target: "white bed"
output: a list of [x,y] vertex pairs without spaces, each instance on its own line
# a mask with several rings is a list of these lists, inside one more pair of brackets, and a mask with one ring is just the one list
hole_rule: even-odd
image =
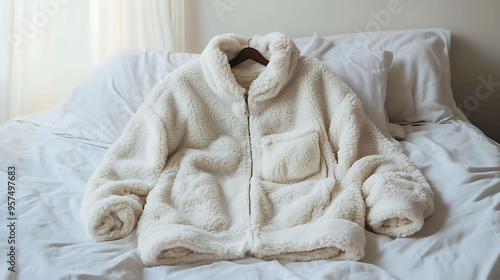
[[[136,232],[120,240],[96,243],[87,236],[80,219],[79,210],[86,183],[108,148],[120,134],[123,127],[150,88],[167,73],[136,63],[124,62],[124,54],[142,55],[142,61],[157,61],[159,55],[166,57],[160,68],[170,70],[190,59],[193,55],[176,56],[167,53],[123,50],[114,54],[98,67],[71,93],[66,101],[46,112],[12,119],[0,127],[0,176],[1,180],[0,199],[2,217],[1,236],[5,240],[7,236],[7,167],[16,167],[16,274],[10,273],[4,260],[1,265],[0,274],[4,279],[15,277],[22,279],[292,279],[499,279],[500,268],[500,145],[489,139],[478,129],[472,125],[456,110],[453,116],[437,123],[425,122],[418,125],[401,125],[407,135],[397,145],[401,146],[429,181],[435,194],[435,213],[425,223],[421,231],[411,237],[394,239],[366,231],[367,238],[366,255],[360,262],[343,262],[325,261],[299,262],[265,261],[254,259],[177,266],[145,267],[138,256]],[[110,72],[120,68],[125,72],[131,67],[140,81],[129,75],[127,81],[119,80]],[[110,91],[94,92],[88,85],[99,84]],[[3,240],[0,244],[1,252],[7,252],[8,244]],[[120,94],[125,87],[130,96]]]

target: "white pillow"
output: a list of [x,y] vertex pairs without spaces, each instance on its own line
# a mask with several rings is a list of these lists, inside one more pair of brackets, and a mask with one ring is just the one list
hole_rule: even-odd
[[329,67],[345,82],[350,86],[360,99],[363,105],[363,109],[366,114],[375,124],[384,135],[398,139],[404,139],[405,135],[404,131],[400,126],[389,123],[384,106],[386,99],[386,91],[387,77],[393,57],[393,53],[386,51],[380,51],[372,52],[369,50],[352,54],[348,53],[337,52],[335,57],[329,54],[333,44],[329,41],[325,40],[320,36],[315,33],[312,39],[301,51],[301,55],[317,58],[322,61]]
[[449,58],[450,32],[445,29],[423,29],[388,31],[344,34],[324,36],[324,39],[333,42],[333,48],[324,51],[323,59],[338,57],[340,54],[364,52],[368,49],[374,52],[386,50],[393,52],[394,56],[388,75],[387,92],[385,106],[389,121],[402,124],[424,122],[445,122],[452,118],[455,103],[450,83],[451,79]]
[[91,71],[69,94],[65,101],[59,106],[61,117],[55,121],[55,125],[65,130],[72,136],[112,143],[121,135],[123,129],[137,109],[143,102],[148,92],[169,73],[185,63],[199,56],[195,54],[174,54],[161,50],[147,50],[117,49],[96,65]]
[[[123,129],[131,117],[143,101],[147,93],[164,77],[169,73],[185,63],[198,58],[200,54],[177,53],[173,54],[163,50],[142,50],[118,49],[109,55],[94,68],[81,83],[72,90],[67,99],[61,106],[62,116],[56,121],[56,125],[63,128],[72,136],[102,141],[112,143],[120,136]],[[400,139],[404,137],[404,132],[400,127],[388,123],[383,106],[385,98],[385,91],[387,71],[391,62],[391,53],[381,51],[372,53],[368,52],[345,55],[341,52],[337,52],[337,56],[331,55],[321,56],[322,52],[330,52],[332,48],[331,43],[322,39],[318,34],[313,37],[294,39],[298,48],[304,51],[306,55],[317,57],[321,60],[326,60],[327,64],[357,93],[364,105],[364,109],[367,114],[385,135]]]

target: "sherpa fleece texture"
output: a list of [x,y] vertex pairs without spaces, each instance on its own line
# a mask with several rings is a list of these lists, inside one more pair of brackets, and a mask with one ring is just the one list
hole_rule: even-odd
[[168,75],[149,95],[125,128],[120,138],[111,146],[88,183],[81,209],[82,218],[90,236],[98,241],[118,239],[128,235],[137,225],[138,247],[142,261],[149,266],[238,259],[250,256],[265,259],[278,259],[294,261],[327,260],[360,260],[364,255],[365,225],[375,232],[395,237],[409,236],[419,230],[433,211],[433,192],[421,173],[398,148],[385,138],[364,113],[357,95],[327,67],[316,59],[302,57],[291,39],[280,33],[271,33],[264,36],[254,36],[250,44],[271,61],[267,67],[248,60],[232,68],[227,64],[248,43],[248,39],[234,34],[218,35],[211,40],[199,59],[187,64]]

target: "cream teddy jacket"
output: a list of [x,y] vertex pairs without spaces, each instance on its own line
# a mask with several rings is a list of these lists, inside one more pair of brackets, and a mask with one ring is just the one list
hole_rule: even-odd
[[359,260],[364,256],[365,226],[377,233],[397,237],[409,236],[419,230],[433,211],[433,192],[421,173],[398,148],[385,138],[363,112],[360,102],[354,92],[327,67],[316,59],[302,57],[292,40],[279,32],[262,36],[254,36],[250,44],[271,61],[266,68],[250,59],[232,68],[227,63],[248,43],[248,39],[234,34],[214,36],[198,59],[187,64],[168,75],[150,93],[125,128],[122,135],[109,149],[87,184],[81,210],[82,219],[90,236],[97,241],[118,239],[128,235],[137,225],[138,247],[142,261],[149,266],[238,259],[248,257],[296,261],[325,260]]

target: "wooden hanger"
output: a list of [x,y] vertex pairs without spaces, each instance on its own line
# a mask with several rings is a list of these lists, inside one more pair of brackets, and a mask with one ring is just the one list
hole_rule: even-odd
[[254,48],[249,47],[249,43],[251,39],[249,39],[248,43],[248,47],[245,48],[240,51],[236,57],[232,59],[229,63],[231,67],[235,66],[247,60],[247,59],[251,59],[265,66],[267,66],[269,62],[259,51]]

